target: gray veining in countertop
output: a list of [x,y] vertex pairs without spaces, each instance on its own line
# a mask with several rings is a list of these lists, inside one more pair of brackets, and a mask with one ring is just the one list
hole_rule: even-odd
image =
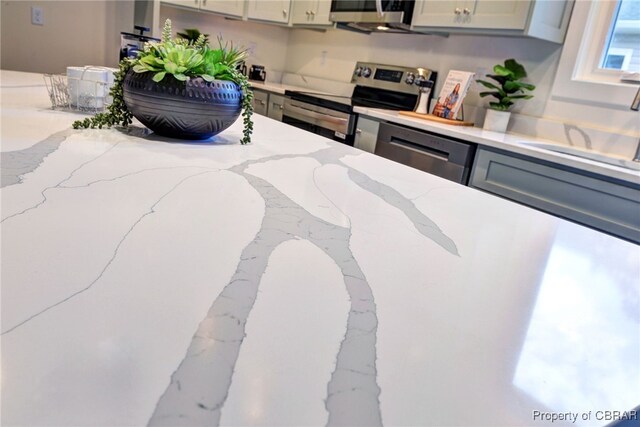
[[56,150],[65,139],[75,131],[68,129],[54,134],[37,143],[30,147],[19,150],[6,152],[1,152],[0,158],[2,173],[0,181],[0,188],[20,183],[22,176],[35,170],[47,156]]
[[[281,244],[290,239],[305,239],[317,246],[333,260],[342,272],[351,307],[348,316],[345,334],[336,358],[336,365],[328,385],[325,403],[328,414],[327,425],[343,425],[382,426],[379,400],[380,388],[376,380],[376,332],[378,323],[374,295],[349,246],[351,231],[347,228],[329,223],[311,214],[268,182],[246,172],[249,165],[293,157],[286,154],[253,161],[248,161],[228,169],[242,176],[260,193],[266,204],[266,210],[261,227],[255,238],[244,250],[234,276],[213,304],[194,336],[184,359],[171,377],[170,384],[159,401],[149,422],[149,426],[194,425],[218,425],[233,377],[234,369],[245,336],[245,327],[258,294],[261,278],[267,268],[269,256]],[[388,203],[402,210],[422,234],[432,239],[450,253],[457,255],[455,243],[440,231],[436,224],[415,208],[414,204],[391,188],[340,162],[340,157],[351,153],[339,147],[333,147],[304,156],[314,158],[322,165],[337,164],[348,168],[350,179],[364,189],[379,196]]]

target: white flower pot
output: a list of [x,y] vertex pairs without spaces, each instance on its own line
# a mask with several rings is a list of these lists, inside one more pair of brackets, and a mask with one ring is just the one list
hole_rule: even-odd
[[491,131],[506,133],[507,126],[510,118],[511,112],[507,111],[500,111],[491,109],[487,109],[487,110],[483,126],[483,129]]

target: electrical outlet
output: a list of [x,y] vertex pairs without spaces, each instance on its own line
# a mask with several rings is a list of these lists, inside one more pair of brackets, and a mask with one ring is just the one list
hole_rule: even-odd
[[327,56],[328,52],[325,50],[321,52],[320,62],[320,66],[325,66],[326,64]]
[[31,21],[32,25],[44,25],[44,22],[43,9],[40,7],[31,6]]
[[254,41],[250,41],[247,47],[247,49],[249,56],[255,56],[256,51],[257,47],[257,43]]

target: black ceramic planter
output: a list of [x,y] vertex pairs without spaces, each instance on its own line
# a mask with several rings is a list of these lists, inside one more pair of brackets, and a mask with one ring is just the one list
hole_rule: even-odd
[[152,80],[153,72],[137,73],[130,70],[125,77],[123,87],[126,106],[139,121],[157,134],[182,139],[206,139],[222,131],[235,122],[241,113],[242,93],[238,85],[229,81],[218,80],[208,82],[201,78],[192,78],[185,82],[178,81],[168,74],[161,82],[157,83]]

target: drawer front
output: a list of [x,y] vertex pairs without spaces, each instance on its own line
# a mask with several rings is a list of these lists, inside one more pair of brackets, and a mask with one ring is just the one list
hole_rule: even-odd
[[261,114],[259,115],[267,116],[268,111],[268,107],[269,93],[253,89],[255,90],[253,91],[254,95],[253,104],[255,114]]
[[282,96],[271,93],[269,96],[268,111],[268,117],[269,117],[275,120],[282,121],[283,112],[284,104],[284,97]]
[[598,179],[589,176],[486,150],[478,150],[470,181],[471,186],[524,204],[635,242],[640,243],[640,189]]

